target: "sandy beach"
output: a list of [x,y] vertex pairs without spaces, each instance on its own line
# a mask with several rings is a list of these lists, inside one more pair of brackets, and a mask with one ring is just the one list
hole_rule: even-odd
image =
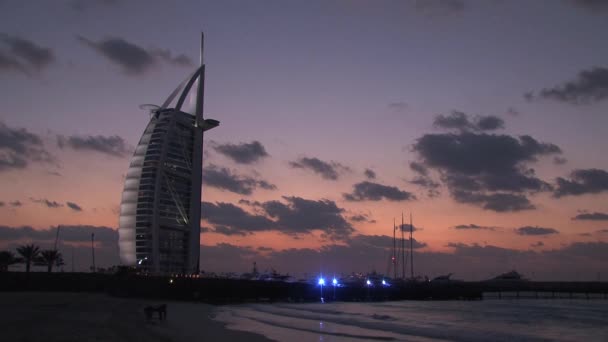
[[[263,336],[246,332],[229,330],[221,323],[213,320],[214,306],[198,303],[119,298],[97,293],[24,292],[2,292],[0,296],[0,329],[3,341],[42,341],[48,342],[61,341],[169,341],[182,342],[229,340],[230,341],[270,341]],[[168,307],[167,321],[160,322],[156,317],[151,321],[147,321],[143,311],[144,306],[166,303]]]

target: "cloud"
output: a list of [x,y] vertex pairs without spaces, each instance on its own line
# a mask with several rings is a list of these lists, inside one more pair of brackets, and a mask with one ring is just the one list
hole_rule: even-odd
[[600,169],[577,169],[572,172],[569,179],[558,177],[556,180],[557,186],[554,192],[554,196],[557,198],[570,195],[575,196],[587,194],[596,194],[602,192],[608,191],[608,172]]
[[40,73],[40,71],[46,68],[56,60],[53,50],[49,48],[42,47],[31,41],[17,36],[11,36],[6,34],[0,33],[0,40],[9,50],[9,52],[0,51],[0,70],[15,70],[23,73],[29,76]]
[[537,241],[537,242],[530,245],[532,248],[536,248],[544,246],[544,243],[541,241]]
[[[351,237],[347,242],[351,248],[358,248],[362,246],[369,246],[377,248],[388,249],[393,249],[393,237],[384,235],[360,235],[362,234]],[[426,243],[415,240],[417,239],[412,239],[412,245],[413,249],[418,249],[422,248],[427,247]],[[406,240],[407,248],[409,248],[409,240]]]
[[354,222],[360,223],[364,222],[369,223],[376,223],[377,221],[371,218],[370,215],[361,213],[363,214],[358,214],[350,216],[349,219],[350,220]]
[[604,0],[568,0],[568,2],[577,7],[583,9],[590,11],[592,13],[600,13],[604,11],[608,10],[608,2]]
[[428,170],[423,164],[415,162],[410,162],[409,166],[411,170],[412,170],[422,176],[427,176],[428,174]]
[[363,181],[354,185],[352,193],[344,193],[343,198],[348,201],[380,201],[384,199],[391,201],[401,201],[414,200],[417,198],[412,193],[405,191],[393,186],[388,186],[367,181]]
[[608,229],[600,229],[602,230],[598,230],[597,233],[608,233]]
[[118,37],[111,37],[96,42],[79,35],[76,36],[78,41],[94,50],[113,63],[121,67],[124,73],[132,76],[141,75],[149,71],[162,62],[168,64],[179,66],[189,66],[193,64],[191,60],[186,56],[182,54],[174,58],[169,50],[154,48],[146,49]]
[[529,165],[540,157],[555,154],[561,154],[561,150],[557,145],[540,142],[527,135],[516,137],[482,133],[460,132],[459,133],[425,134],[414,143],[413,150],[420,159],[418,163],[429,169],[438,170],[442,180],[447,186],[453,198],[458,202],[476,205],[486,209],[500,212],[526,210],[535,208],[524,194],[551,190],[553,186],[536,177],[535,172]]
[[294,161],[288,163],[293,168],[308,169],[319,175],[323,178],[329,180],[337,180],[340,174],[344,172],[350,171],[350,168],[339,163],[334,161],[326,162],[314,157],[312,158],[304,157]]
[[400,101],[398,102],[393,102],[388,104],[388,108],[393,111],[397,112],[401,112],[405,111],[408,107],[407,103]]
[[584,70],[580,71],[576,78],[561,85],[550,88],[545,88],[536,94],[530,92],[525,95],[526,99],[531,100],[538,98],[548,99],[578,105],[583,104],[587,104],[604,100],[608,98],[608,68],[600,67],[595,67],[588,70]]
[[355,230],[342,215],[344,209],[338,207],[335,202],[328,200],[310,200],[297,197],[290,197],[284,196],[282,201],[273,201],[261,202],[256,206],[261,212],[252,214],[233,204],[220,202],[214,204],[209,202],[203,202],[202,206],[203,218],[213,225],[216,232],[227,235],[245,235],[260,231],[276,231],[289,235],[309,234],[317,230],[334,239],[342,239],[350,235]]
[[369,169],[365,169],[364,174],[366,178],[370,180],[375,179],[376,179],[376,174],[373,170]]
[[214,145],[213,148],[216,152],[220,153],[231,159],[235,162],[241,164],[251,164],[260,161],[260,160],[269,156],[264,146],[258,141],[252,141],[251,143],[247,143],[231,144],[232,143]]
[[5,206],[5,202],[1,201],[0,202],[0,207],[4,207]]
[[595,212],[593,213],[583,213],[576,216],[571,219],[574,220],[591,220],[595,221],[604,220],[608,220],[608,214],[606,213]]
[[211,163],[209,166],[204,168],[202,178],[204,185],[244,195],[251,195],[255,189],[260,188],[268,190],[276,190],[276,186],[265,181],[246,176],[242,176],[234,173],[228,169],[223,167],[219,167]]
[[71,202],[67,201],[66,204],[69,208],[75,211],[79,212],[83,210],[78,204]]
[[514,212],[533,209],[537,208],[528,200],[528,198],[522,195],[506,193],[494,193],[488,194],[457,190],[452,192],[452,196],[457,202],[476,205],[486,210],[489,210],[501,213],[504,212]]
[[489,226],[482,226],[474,224],[464,224],[460,225],[457,225],[453,227],[454,229],[459,230],[489,230],[493,231],[497,228]]
[[20,207],[24,204],[18,200],[13,201],[9,202],[10,205],[14,207]]
[[553,228],[536,227],[530,226],[526,226],[515,229],[515,232],[519,235],[534,236],[543,235],[560,234],[558,233],[560,232]]
[[504,120],[495,116],[478,116],[471,120],[469,119],[469,115],[463,112],[457,111],[453,111],[448,115],[438,115],[434,120],[433,125],[438,128],[447,129],[453,129],[459,131],[487,131],[500,129],[504,128]]
[[39,162],[54,163],[55,159],[44,147],[42,139],[37,135],[28,131],[24,128],[12,128],[6,125],[4,122],[0,121],[0,172],[18,169],[23,169],[27,167],[30,162]]
[[[118,244],[118,235],[117,231],[111,228],[102,226],[76,225],[60,225],[59,240],[63,242],[88,242],[90,249],[91,233],[95,233],[95,241],[102,244]],[[5,241],[17,241],[30,240],[35,243],[46,241],[54,241],[57,236],[57,227],[51,227],[44,229],[35,229],[29,226],[15,227],[4,226],[0,225],[0,240]]]
[[30,199],[32,202],[41,204],[45,205],[49,208],[56,208],[63,207],[63,204],[59,203],[55,201],[51,201],[45,198],[44,199],[40,199],[30,198]]
[[122,3],[124,0],[70,0],[68,3],[69,7],[74,10],[80,12],[87,11],[87,10],[105,6],[106,7],[116,6]]
[[57,139],[58,146],[62,149],[66,147],[81,151],[93,151],[102,153],[116,157],[123,157],[128,155],[131,151],[124,139],[118,135],[110,136],[104,136],[100,135],[92,136],[77,136],[75,135],[67,137],[59,135]]
[[466,8],[465,2],[462,0],[415,0],[413,5],[415,10],[423,14],[431,16],[444,15],[448,15],[461,12]]
[[354,232],[353,228],[342,215],[343,209],[337,206],[335,202],[326,199],[316,200],[310,200],[294,196],[290,197],[283,196],[287,204],[277,201],[270,201],[262,203],[262,207],[271,218],[275,219],[277,223],[281,228],[281,232],[298,234],[301,233],[309,233],[315,230],[320,230],[325,234],[332,238],[343,238],[348,236]]
[[562,157],[557,156],[553,158],[553,163],[556,165],[563,165],[567,163],[567,159]]

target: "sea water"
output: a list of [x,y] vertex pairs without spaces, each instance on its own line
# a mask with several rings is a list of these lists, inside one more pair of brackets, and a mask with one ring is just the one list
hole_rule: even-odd
[[218,307],[215,319],[227,324],[227,328],[257,333],[278,341],[351,341],[355,340],[384,341],[608,341],[608,300],[554,299],[498,299],[474,301],[414,301],[347,303],[343,302],[295,304],[253,304]]

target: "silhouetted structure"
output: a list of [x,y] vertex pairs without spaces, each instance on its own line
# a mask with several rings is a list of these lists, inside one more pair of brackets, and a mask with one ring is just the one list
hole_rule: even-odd
[[[126,265],[135,266],[142,271],[158,274],[165,273],[198,273],[199,265],[202,154],[203,132],[219,125],[219,121],[203,118],[203,103],[205,67],[203,63],[203,37],[201,37],[201,62],[199,68],[185,81],[177,87],[161,107],[153,106],[150,120],[136,148],[127,173],[121,204],[119,226],[119,243],[121,260]],[[182,109],[191,90],[195,90],[195,107],[194,114],[187,113]]]

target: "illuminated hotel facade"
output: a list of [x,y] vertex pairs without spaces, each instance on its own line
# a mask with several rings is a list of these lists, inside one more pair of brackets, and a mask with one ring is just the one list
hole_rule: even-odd
[[[139,271],[155,274],[191,274],[199,272],[201,202],[202,153],[203,139],[204,132],[219,125],[218,121],[210,119],[203,119],[203,110],[205,67],[203,63],[203,37],[201,37],[201,62],[196,71],[181,84],[169,97],[161,107],[150,106],[150,120],[136,148],[127,173],[121,200],[119,224],[119,245],[121,261],[124,265],[135,266]],[[188,98],[194,99],[194,114],[182,110]]]

